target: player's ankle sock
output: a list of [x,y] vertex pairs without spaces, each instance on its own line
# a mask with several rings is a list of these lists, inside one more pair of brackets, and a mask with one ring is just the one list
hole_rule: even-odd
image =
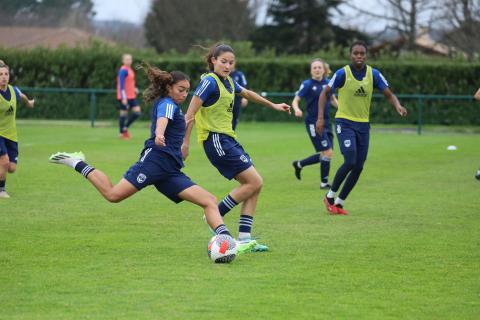
[[5,191],[6,180],[0,180],[0,192],[3,191]]
[[325,184],[328,183],[328,179],[329,175],[331,158],[327,157],[321,157],[320,165],[321,181],[321,182]]
[[222,217],[224,216],[238,204],[230,195],[228,195],[218,204],[218,208],[220,213]]
[[87,178],[88,174],[89,174],[96,169],[95,168],[90,166],[86,163],[80,160],[74,167],[75,170],[81,174],[86,178]]
[[140,117],[141,113],[139,112],[134,112],[132,113],[131,113],[126,124],[127,129],[134,121],[135,121]]
[[335,199],[335,205],[340,207],[343,208],[344,200],[338,197]]
[[225,234],[231,236],[231,235],[228,229],[225,225],[226,224],[220,224],[214,231],[216,235],[223,234]]
[[320,163],[320,156],[319,154],[315,154],[313,155],[308,157],[300,161],[299,162],[300,167],[302,167],[318,163],[319,161]]
[[335,197],[336,193],[335,191],[332,191],[332,189],[330,189],[327,194],[326,197],[329,198],[333,199]]
[[126,116],[119,116],[119,129],[120,133],[123,133],[125,126]]
[[239,232],[238,238],[236,238],[240,241],[251,240],[251,233],[243,232]]
[[[242,214],[240,215],[239,226],[239,239],[243,239],[244,234],[246,234],[250,235],[253,223],[253,216]],[[240,236],[241,234],[242,236],[242,237]]]

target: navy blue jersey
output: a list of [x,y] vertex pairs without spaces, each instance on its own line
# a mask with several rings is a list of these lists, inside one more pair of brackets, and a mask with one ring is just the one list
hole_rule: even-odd
[[[215,80],[212,76],[207,76],[202,79],[194,94],[200,98],[203,102],[202,106],[207,107],[212,105],[219,100],[220,92],[218,86]],[[217,75],[224,85],[226,89],[231,93],[233,89],[230,86],[229,81],[218,75]],[[233,79],[235,94],[239,93],[244,89]]]
[[[183,163],[181,151],[181,147],[184,138],[186,127],[184,115],[180,108],[169,96],[158,100],[155,104],[152,110],[151,134],[149,139],[145,141],[145,148],[153,148],[166,153],[174,158],[181,167],[183,167]],[[156,134],[155,135],[157,120],[163,117],[168,119],[168,124],[164,134],[166,146],[164,147],[155,144],[155,140]]]
[[[11,98],[10,91],[7,86],[7,90],[5,92],[0,89],[0,93],[3,97],[5,100],[10,101]],[[20,101],[21,91],[15,86],[13,86],[16,97],[17,103]]]
[[[243,98],[239,95],[235,95],[232,114],[233,112],[232,122],[232,126],[234,130],[235,130],[238,119],[240,115],[241,103],[241,99]],[[242,71],[236,70],[230,74],[231,78],[236,82],[243,88],[247,88],[247,81],[245,76]]]
[[[342,69],[337,70],[333,76],[328,84],[332,91],[334,91],[338,88],[342,88],[345,82],[346,76],[344,68],[340,68]],[[383,92],[387,88],[389,87],[388,82],[380,72],[380,71],[372,67],[373,87],[378,89]],[[360,81],[365,77],[367,68],[365,67],[358,72],[353,66],[349,65],[352,74],[356,79]]]
[[[305,99],[307,104],[307,110],[305,120],[305,122],[310,123],[315,123],[318,117],[318,103],[319,97],[323,89],[329,82],[329,78],[324,78],[320,80],[311,79],[304,80],[296,94],[298,96]],[[327,97],[327,100],[324,111],[324,117],[325,123],[329,124],[330,118],[330,97]]]

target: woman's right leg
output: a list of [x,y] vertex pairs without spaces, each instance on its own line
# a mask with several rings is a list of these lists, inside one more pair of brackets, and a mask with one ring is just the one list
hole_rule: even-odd
[[113,203],[117,203],[133,195],[138,191],[130,182],[123,178],[116,185],[112,185],[110,180],[101,170],[95,169],[86,177],[90,182],[100,193],[106,200]]

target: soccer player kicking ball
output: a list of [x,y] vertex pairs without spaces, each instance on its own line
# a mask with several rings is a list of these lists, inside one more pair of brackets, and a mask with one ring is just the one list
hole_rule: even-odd
[[[316,129],[318,133],[322,133],[324,126],[324,110],[328,95],[337,89],[338,95],[338,110],[335,117],[336,132],[344,162],[337,171],[331,187],[323,200],[328,213],[345,215],[349,213],[344,209],[344,202],[358,180],[367,157],[370,131],[369,117],[373,88],[379,89],[402,118],[407,115],[407,110],[402,106],[397,98],[389,88],[386,80],[380,72],[365,63],[367,55],[367,46],[362,40],[353,43],[350,49],[351,64],[337,71],[320,95],[318,107],[319,108]],[[343,182],[343,187],[337,198],[335,197]]]
[[33,108],[34,106],[34,100],[29,100],[27,96],[20,91],[17,87],[9,85],[9,67],[0,59],[0,198],[10,198],[10,195],[6,191],[6,179],[8,173],[13,173],[16,171],[18,156],[18,142],[15,118],[16,114],[17,102],[20,100],[24,101],[28,107]]
[[185,119],[179,105],[185,101],[190,87],[189,78],[182,72],[174,71],[170,73],[148,66],[147,73],[151,84],[144,93],[145,102],[155,102],[152,110],[151,137],[146,141],[139,160],[127,171],[119,183],[113,186],[108,177],[102,172],[84,162],[85,158],[82,153],[55,153],[50,158],[50,162],[70,166],[90,181],[94,185],[104,198],[111,202],[119,202],[131,196],[149,185],[154,185],[157,190],[172,201],[176,203],[186,200],[203,208],[209,226],[218,234],[230,234],[221,217],[214,196],[190,180],[181,170],[183,163],[181,149],[186,128]]
[[185,158],[188,154],[191,132],[194,119],[196,124],[198,140],[211,164],[228,180],[236,179],[240,185],[230,192],[218,205],[220,213],[223,217],[237,205],[241,203],[239,226],[239,235],[237,239],[237,246],[239,250],[254,243],[253,252],[268,251],[268,246],[256,242],[251,236],[251,232],[258,199],[263,183],[262,178],[254,167],[249,155],[236,139],[236,134],[232,127],[232,117],[234,97],[238,95],[250,101],[263,105],[280,112],[290,112],[290,106],[283,103],[275,104],[252,91],[244,88],[231,78],[231,73],[235,65],[235,55],[233,50],[228,44],[219,44],[212,47],[206,57],[206,61],[210,72],[203,77],[192,98],[186,114],[188,125],[182,149]]

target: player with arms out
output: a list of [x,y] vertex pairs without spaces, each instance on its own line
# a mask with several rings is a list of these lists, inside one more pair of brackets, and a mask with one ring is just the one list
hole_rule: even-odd
[[216,234],[230,234],[223,221],[218,210],[216,198],[211,194],[190,180],[181,170],[183,164],[181,150],[186,127],[184,115],[179,106],[186,99],[190,86],[189,79],[183,72],[175,71],[169,73],[150,66],[146,66],[146,72],[150,81],[150,86],[144,91],[144,99],[146,103],[153,102],[150,136],[145,142],[139,159],[125,174],[118,184],[113,185],[108,177],[101,171],[84,162],[85,158],[82,153],[55,153],[50,158],[50,162],[69,166],[85,177],[100,193],[106,200],[117,203],[131,196],[149,185],[153,185],[161,193],[172,201],[176,203],[186,200],[203,208],[208,223]]
[[[242,108],[246,108],[248,104],[248,100],[238,95],[235,95],[232,114],[232,127],[235,132],[237,125],[239,121],[240,113]],[[237,69],[235,64],[232,72],[230,77],[242,87],[246,89],[248,84],[245,76],[243,72]]]
[[303,111],[299,108],[299,103],[302,98],[307,102],[307,109],[305,122],[307,133],[317,153],[314,154],[302,160],[297,160],[292,163],[296,178],[301,180],[301,170],[306,166],[316,164],[320,162],[320,176],[321,180],[320,185],[320,189],[326,189],[330,187],[328,183],[330,168],[330,164],[333,154],[333,135],[330,122],[330,104],[337,105],[336,99],[334,95],[327,101],[324,110],[324,120],[325,122],[322,134],[317,134],[315,128],[318,112],[318,101],[320,94],[329,81],[328,76],[331,72],[327,64],[322,59],[314,59],[310,64],[311,78],[303,81],[292,102],[295,116],[300,119],[303,115]]
[[0,60],[0,198],[10,198],[9,194],[6,191],[6,181],[8,173],[13,173],[16,171],[18,158],[18,139],[16,125],[16,114],[17,104],[21,99],[30,108],[34,108],[34,99],[31,100],[15,86],[9,85],[10,75],[10,67]]
[[229,45],[219,44],[212,47],[206,57],[206,61],[210,72],[204,75],[193,96],[186,114],[187,128],[184,144],[182,149],[184,157],[188,156],[190,137],[194,119],[197,127],[198,142],[202,145],[207,157],[213,166],[228,180],[235,179],[241,184],[229,193],[218,205],[222,217],[237,205],[242,203],[240,211],[239,234],[237,241],[239,251],[250,245],[255,244],[253,251],[267,251],[268,247],[258,243],[250,236],[258,199],[263,183],[262,178],[254,167],[249,155],[237,141],[235,132],[232,128],[232,115],[234,96],[238,95],[252,102],[266,106],[278,111],[290,113],[290,106],[284,103],[275,104],[255,93],[238,85],[230,76],[235,63],[235,55],[233,50]]
[[[124,54],[122,57],[122,62],[123,64],[118,73],[117,78],[117,99],[119,103],[119,124],[120,138],[125,139],[130,139],[130,135],[128,129],[132,123],[140,117],[141,113],[141,109],[136,99],[138,91],[136,87],[135,74],[132,68],[133,59],[130,54]],[[131,113],[127,120],[128,110],[130,109]]]
[[[361,41],[355,41],[350,48],[350,54],[351,64],[337,70],[332,78],[320,95],[318,117],[316,128],[318,133],[322,133],[325,125],[324,112],[327,98],[331,92],[338,91],[338,108],[335,118],[335,126],[341,152],[344,158],[344,162],[337,171],[331,187],[323,201],[329,213],[345,215],[349,213],[343,208],[344,202],[358,180],[366,160],[369,146],[370,132],[369,116],[372,96],[374,88],[379,89],[401,117],[407,116],[407,110],[402,106],[397,98],[390,89],[386,80],[379,71],[366,64],[367,52],[367,45]],[[335,200],[336,194],[343,182],[343,188]]]

